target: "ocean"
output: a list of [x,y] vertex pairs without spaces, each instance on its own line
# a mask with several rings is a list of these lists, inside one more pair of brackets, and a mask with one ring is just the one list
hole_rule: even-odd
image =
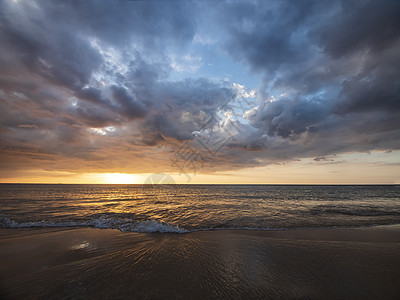
[[123,232],[138,232],[183,233],[197,231],[227,229],[269,230],[344,227],[357,227],[377,225],[400,224],[400,185],[394,185],[322,185],[159,185],[98,185],[74,184],[70,185],[58,184],[0,184],[0,227],[7,228],[51,227],[91,227],[109,229],[118,229]]
[[378,186],[239,185],[120,185],[0,184],[0,299],[400,299],[400,187],[396,185]]

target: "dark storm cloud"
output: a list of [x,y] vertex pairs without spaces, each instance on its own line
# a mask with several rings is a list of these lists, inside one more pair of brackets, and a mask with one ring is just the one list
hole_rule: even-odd
[[152,130],[164,136],[180,140],[191,140],[193,137],[193,132],[197,130],[213,115],[222,107],[237,95],[228,84],[223,82],[212,82],[206,79],[199,79],[195,80],[187,80],[179,82],[162,84],[154,88],[157,102],[164,105],[158,108],[153,108],[151,115],[143,125],[143,130]]
[[400,108],[400,84],[399,80],[400,76],[400,63],[399,59],[400,43],[397,43],[397,45],[369,58],[371,63],[365,65],[363,70],[358,74],[343,81],[338,103],[337,104],[336,111],[341,114],[349,112],[361,112],[379,110],[385,110],[389,112],[395,111],[399,112]]
[[138,102],[129,94],[125,88],[116,86],[112,86],[111,88],[114,101],[116,101],[118,104],[122,109],[124,115],[130,119],[140,118],[145,116],[146,113],[142,105]]
[[[54,155],[67,161],[74,158],[86,160],[92,168],[98,168],[96,161],[108,159],[111,167],[115,161],[131,158],[142,152],[142,146],[155,146],[169,139],[181,141],[191,139],[192,133],[207,116],[214,113],[222,103],[235,96],[234,91],[223,83],[202,79],[198,79],[169,82],[165,80],[171,69],[166,53],[168,49],[184,48],[193,37],[195,31],[194,10],[185,2],[155,2],[41,1],[19,2],[8,1],[1,3],[0,36],[2,42],[0,74],[2,135],[1,139],[3,158],[15,167],[40,166],[46,159],[53,161]],[[77,164],[60,163],[62,166],[49,162],[47,169],[75,169]],[[145,160],[142,156],[143,166],[133,162],[120,163],[119,167],[133,164],[135,169],[145,170]],[[131,145],[136,147],[130,152]],[[26,159],[19,159],[21,155]]]
[[101,60],[99,56],[90,46],[87,40],[76,36],[73,32],[69,32],[60,24],[52,24],[47,20],[33,20],[18,22],[12,20],[18,16],[11,14],[3,18],[3,29],[1,32],[1,39],[6,42],[3,46],[14,54],[14,59],[18,59],[18,62],[10,61],[4,65],[15,64],[24,68],[33,73],[39,74],[54,84],[73,89],[82,86],[88,82],[91,72],[95,70],[100,66]]
[[[106,167],[100,162],[108,159],[110,168],[145,170],[168,165],[168,155],[175,149],[171,146],[186,142],[202,151],[201,147],[193,138],[211,116],[224,115],[229,121],[221,121],[212,128],[222,134],[233,125],[237,132],[213,158],[217,163],[208,167],[212,170],[256,166],[276,161],[315,156],[319,160],[341,152],[400,149],[400,143],[400,79],[400,3],[396,1],[259,1],[245,2],[239,1],[219,2],[212,6],[208,2],[154,1],[5,1],[0,2],[0,136],[2,156],[9,168],[37,167],[48,159],[47,169],[73,170],[78,160],[83,169],[100,170]],[[255,104],[244,113],[244,119],[233,120],[232,103],[242,97],[233,84],[220,79],[192,78],[173,80],[169,77],[173,70],[169,54],[184,54],[201,26],[219,33],[220,39],[214,47],[221,47],[230,57],[262,78]],[[139,167],[136,158],[142,162]]]
[[329,2],[320,3],[316,1],[301,0],[299,1],[272,1],[264,2],[260,1],[246,2],[235,1],[226,7],[223,4],[221,10],[227,11],[221,18],[222,26],[228,31],[229,37],[224,48],[235,58],[244,59],[254,71],[265,73],[271,80],[277,70],[282,67],[295,65],[300,63],[306,59],[311,55],[314,46],[307,33],[311,29],[309,25],[315,24],[318,26],[320,21],[324,16],[327,10],[332,10],[333,5]]
[[120,46],[128,46],[130,41],[134,40],[135,43],[143,44],[147,51],[151,51],[154,47],[158,53],[159,47],[173,44],[176,46],[184,46],[187,41],[192,39],[195,29],[194,19],[191,11],[189,11],[190,3],[175,1],[116,1],[113,3],[106,1],[71,1],[47,1],[46,6],[49,15],[53,16],[54,20],[61,20],[68,23],[72,21],[76,26],[88,32],[88,34],[99,37],[112,44]]
[[374,53],[379,53],[383,52],[398,42],[399,37],[400,17],[400,3],[394,0],[382,1],[344,1],[340,2],[340,6],[320,28],[315,30],[320,43],[326,52],[336,58],[354,54],[362,50],[367,49]]
[[[272,95],[280,99],[274,102],[265,101],[255,110],[248,112],[247,116],[252,126],[258,129],[258,134],[251,137],[257,141],[243,141],[249,145],[256,144],[270,150],[268,156],[282,156],[282,152],[290,156],[322,155],[347,151],[364,151],[368,149],[400,148],[400,123],[396,120],[400,113],[400,30],[400,3],[396,1],[334,1],[330,2],[284,1],[267,5],[257,1],[247,4],[232,2],[229,6],[228,13],[221,21],[229,36],[226,45],[227,52],[233,57],[241,59],[253,70],[265,76],[261,90],[267,98]],[[288,148],[282,149],[276,145],[284,145]],[[291,144],[285,144],[287,138]]]
[[279,136],[285,138],[296,136],[308,131],[315,132],[318,128],[314,126],[318,124],[327,117],[329,109],[329,104],[319,99],[287,99],[283,98],[278,101],[268,102],[262,107],[248,114],[248,119],[250,120],[250,124],[257,128],[260,128],[270,136]]

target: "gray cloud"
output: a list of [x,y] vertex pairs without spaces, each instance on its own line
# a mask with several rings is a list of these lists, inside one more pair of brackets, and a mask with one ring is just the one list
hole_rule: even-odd
[[356,1],[341,1],[335,12],[330,16],[324,25],[316,29],[315,31],[320,43],[326,52],[330,55],[336,58],[354,54],[358,52],[366,49],[370,50],[373,54],[380,53],[388,49],[398,42],[399,38],[399,33],[397,29],[400,25],[400,5],[398,1],[391,0],[382,2],[372,1]]
[[[397,29],[400,18],[400,4],[396,1],[389,1],[382,3],[374,1],[350,1],[323,3],[299,1],[264,4],[257,2],[246,4],[235,2],[229,5],[229,12],[222,21],[222,26],[226,28],[228,36],[227,51],[232,57],[241,59],[254,71],[263,74],[264,80],[261,88],[265,97],[276,96],[280,100],[273,102],[265,101],[256,109],[247,114],[251,125],[258,129],[258,134],[251,136],[252,140],[244,141],[243,148],[247,145],[259,145],[254,149],[269,149],[268,157],[283,156],[282,151],[277,145],[285,145],[284,153],[288,152],[287,157],[317,156],[348,151],[360,151],[389,148],[400,149],[399,136],[400,124],[396,120],[400,114],[399,59],[400,33]],[[331,137],[327,142],[326,136]]]
[[[399,31],[400,5],[397,1],[339,1],[319,2],[302,0],[293,2],[220,2],[211,7],[208,3],[190,3],[178,1],[122,1],[118,2],[78,1],[1,1],[0,6],[0,115],[1,119],[0,136],[2,159],[6,161],[3,168],[46,168],[50,170],[103,170],[107,168],[137,172],[160,168],[171,169],[169,157],[183,141],[202,152],[206,150],[194,138],[211,116],[224,117],[209,130],[221,135],[235,131],[229,142],[210,159],[217,163],[206,166],[204,170],[219,170],[252,166],[305,157],[315,157],[319,161],[341,152],[400,149],[400,143],[400,85],[400,35]],[[172,69],[169,54],[184,52],[202,26],[219,32],[220,41],[214,47],[221,47],[233,61],[241,61],[245,67],[262,79],[259,91],[245,115],[234,120],[235,110],[231,104],[244,99],[231,82],[200,77],[175,80],[170,79]]]

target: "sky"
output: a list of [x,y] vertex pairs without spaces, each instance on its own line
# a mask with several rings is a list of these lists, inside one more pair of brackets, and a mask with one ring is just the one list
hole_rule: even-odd
[[0,182],[63,183],[140,183],[168,180],[178,183],[240,183],[327,184],[400,183],[400,2],[395,0],[375,1],[359,0],[331,1],[111,1],[0,0]]

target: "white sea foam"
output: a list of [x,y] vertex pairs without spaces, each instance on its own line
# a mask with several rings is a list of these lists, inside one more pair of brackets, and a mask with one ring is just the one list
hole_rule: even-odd
[[113,218],[101,216],[101,217],[93,221],[93,226],[97,228],[107,228],[118,229],[123,232],[147,232],[151,233],[155,232],[166,233],[184,233],[188,231],[177,226],[172,224],[156,221],[158,220],[148,220],[140,222],[136,222],[130,219]]
[[86,249],[90,247],[90,243],[86,241],[83,241],[83,242],[79,244],[73,245],[70,249],[75,251],[80,250]]
[[0,219],[0,227],[7,228],[24,228],[41,227],[45,228],[52,227],[92,227],[104,229],[117,229],[123,232],[142,232],[153,233],[157,232],[164,233],[184,233],[188,231],[175,225],[154,220],[148,220],[139,222],[129,219],[105,217],[106,216],[99,216],[101,217],[88,221],[75,221],[57,222],[47,221],[25,222],[17,222],[11,219],[4,217]]
[[45,220],[40,221],[20,222],[15,221],[9,218],[4,217],[0,219],[0,227],[11,228],[22,228],[43,227],[73,227],[84,226],[88,226],[88,222],[77,222],[73,221],[61,222],[43,221]]

